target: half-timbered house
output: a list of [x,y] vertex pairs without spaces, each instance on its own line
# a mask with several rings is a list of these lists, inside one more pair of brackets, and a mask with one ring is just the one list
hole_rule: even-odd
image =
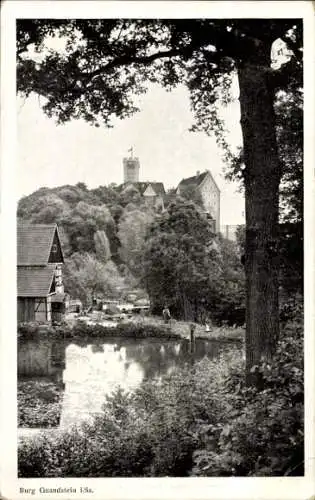
[[62,267],[64,260],[58,229],[56,224],[33,224],[19,223],[17,229],[17,313],[19,322],[29,322],[33,321],[44,322],[61,321],[64,309],[64,291],[62,273]]

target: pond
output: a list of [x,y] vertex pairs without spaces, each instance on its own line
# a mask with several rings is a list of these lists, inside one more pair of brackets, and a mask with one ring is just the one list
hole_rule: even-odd
[[[194,359],[199,360],[206,356],[210,359],[214,359],[230,348],[241,349],[241,344],[196,339],[193,350],[188,340],[126,339],[111,338],[106,340],[80,341],[31,340],[19,342],[18,351],[18,369],[19,413],[22,406],[33,405],[35,411],[48,415],[52,404],[58,403],[58,415],[53,418],[48,426],[63,429],[67,428],[100,412],[106,396],[120,386],[123,389],[130,391],[139,386],[144,380],[153,379],[161,380],[165,376]],[[34,419],[32,425],[19,424],[22,427],[47,427],[39,420]],[[32,408],[22,408],[24,413]],[[20,401],[21,391],[25,393]]]

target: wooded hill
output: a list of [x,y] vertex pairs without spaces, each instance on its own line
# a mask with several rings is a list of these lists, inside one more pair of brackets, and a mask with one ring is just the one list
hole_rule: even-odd
[[141,287],[149,293],[154,312],[159,312],[166,300],[175,316],[186,319],[205,320],[210,316],[214,320],[244,323],[244,276],[238,246],[213,234],[201,207],[195,202],[174,195],[174,189],[166,194],[166,211],[162,213],[147,206],[137,190],[133,189],[123,192],[117,185],[103,186],[89,190],[83,182],[72,186],[68,185],[54,188],[42,188],[20,200],[17,214],[19,219],[33,223],[58,223],[66,259],[65,266],[65,287],[72,296],[79,297],[87,304],[95,294],[121,298],[124,291],[136,286]]

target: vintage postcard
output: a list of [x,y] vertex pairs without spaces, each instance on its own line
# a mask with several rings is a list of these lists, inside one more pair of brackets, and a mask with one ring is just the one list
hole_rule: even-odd
[[1,494],[6,499],[234,499],[307,499],[314,496],[314,183],[314,15],[312,2],[76,1],[6,1],[2,3],[1,30],[2,121],[1,220],[2,441]]

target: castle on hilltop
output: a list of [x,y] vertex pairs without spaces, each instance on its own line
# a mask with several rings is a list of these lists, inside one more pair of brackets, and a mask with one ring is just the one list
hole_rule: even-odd
[[[213,226],[213,230],[217,233],[223,231],[223,236],[229,239],[235,240],[235,236],[236,226],[220,226],[220,204],[221,192],[210,171],[206,170],[201,173],[198,170],[195,175],[191,177],[182,179],[179,183],[176,189],[176,194],[180,195],[184,193],[197,193],[202,199],[206,215]],[[140,195],[144,197],[147,204],[163,211],[166,193],[163,182],[153,182],[149,181],[143,182],[139,181],[140,162],[138,157],[134,157],[132,147],[131,150],[131,156],[123,158],[123,167],[124,181],[121,189],[126,192],[130,189],[136,188]]]
[[126,192],[130,189],[136,188],[139,193],[145,200],[146,204],[162,211],[164,210],[164,200],[166,192],[165,191],[164,184],[161,182],[154,182],[148,181],[144,182],[140,182],[139,179],[140,162],[138,157],[134,157],[131,153],[131,156],[123,159],[124,177],[124,182],[122,188],[122,192]]

